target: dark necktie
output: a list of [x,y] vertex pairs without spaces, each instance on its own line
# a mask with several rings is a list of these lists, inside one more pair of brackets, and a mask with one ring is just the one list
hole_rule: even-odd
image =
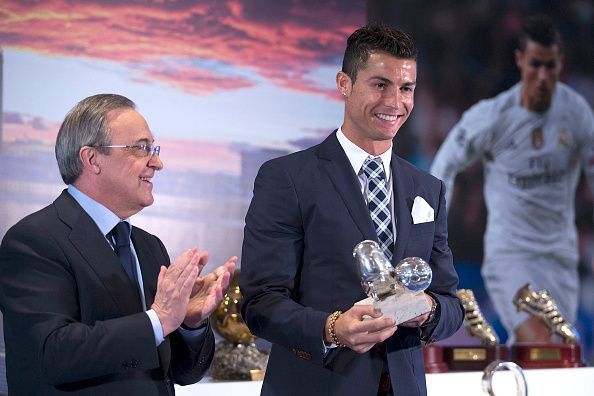
[[114,227],[110,233],[113,237],[115,241],[114,250],[119,259],[121,264],[131,281],[138,290],[138,282],[135,261],[133,257],[130,243],[130,227],[129,222],[121,221]]
[[388,188],[381,158],[376,158],[368,157],[363,164],[362,169],[367,178],[367,198],[370,215],[375,227],[379,242],[388,260],[391,260],[394,243],[394,236],[392,228],[392,224],[390,208],[390,200],[388,192]]

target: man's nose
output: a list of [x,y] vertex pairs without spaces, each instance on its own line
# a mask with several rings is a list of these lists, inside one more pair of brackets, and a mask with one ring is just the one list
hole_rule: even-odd
[[386,100],[386,105],[393,107],[396,109],[400,108],[402,104],[403,99],[402,94],[399,89],[395,89],[391,92],[388,92],[388,94]]
[[549,70],[544,66],[540,66],[537,71],[537,77],[539,81],[545,80],[547,79],[549,74]]
[[164,165],[161,159],[159,154],[153,154],[148,163],[148,166],[157,169],[155,170],[160,170],[162,169]]

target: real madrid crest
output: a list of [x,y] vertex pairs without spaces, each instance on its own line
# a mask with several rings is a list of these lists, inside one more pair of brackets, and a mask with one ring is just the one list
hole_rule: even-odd
[[544,134],[541,126],[536,128],[531,131],[531,140],[533,148],[537,150],[542,148],[544,145]]
[[559,146],[566,148],[568,147],[568,134],[566,130],[564,129],[559,130],[558,141]]

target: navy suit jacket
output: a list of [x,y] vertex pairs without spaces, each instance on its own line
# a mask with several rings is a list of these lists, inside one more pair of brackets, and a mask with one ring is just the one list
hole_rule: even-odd
[[[447,240],[447,223],[443,183],[393,154],[391,162],[397,234],[392,263],[396,263],[405,257],[416,256],[428,261],[433,271],[433,281],[427,291],[440,303],[439,322],[424,333],[420,329],[399,327],[394,336],[362,355],[347,348],[336,348],[325,356],[322,339],[326,317],[336,310],[346,311],[365,296],[352,254],[353,246],[365,239],[378,240],[356,175],[334,132],[322,143],[309,149],[267,162],[260,169],[255,182],[253,198],[247,214],[242,255],[240,285],[244,298],[242,314],[251,332],[273,343],[262,391],[263,395],[375,395],[382,371],[388,368],[396,395],[426,395],[422,342],[447,337],[454,333],[462,323],[463,311],[456,294],[458,279]],[[411,211],[415,196],[423,197],[435,211],[435,221],[413,225]]]
[[[166,395],[174,393],[173,383],[188,384],[198,381],[208,368],[214,352],[214,337],[209,327],[203,345],[187,345],[181,335],[173,331],[157,349],[150,320],[142,308],[137,291],[131,284],[116,255],[94,222],[65,189],[54,203],[20,221],[7,232],[0,247],[0,307],[3,313],[8,387],[10,394],[21,395],[85,394],[102,395]],[[158,238],[134,226],[131,235],[141,268],[147,308],[152,305],[156,290],[159,267],[170,263],[166,250]]]

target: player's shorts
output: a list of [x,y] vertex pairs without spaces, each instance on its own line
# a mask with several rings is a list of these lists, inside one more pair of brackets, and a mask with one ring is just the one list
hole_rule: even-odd
[[555,301],[560,312],[569,323],[575,324],[579,301],[579,280],[577,270],[577,264],[558,257],[542,256],[527,254],[510,255],[492,256],[486,259],[482,266],[481,273],[491,301],[500,319],[508,334],[507,345],[513,343],[515,336],[514,329],[529,317],[526,312],[518,312],[512,301],[518,289],[529,282],[533,291],[546,289]]

